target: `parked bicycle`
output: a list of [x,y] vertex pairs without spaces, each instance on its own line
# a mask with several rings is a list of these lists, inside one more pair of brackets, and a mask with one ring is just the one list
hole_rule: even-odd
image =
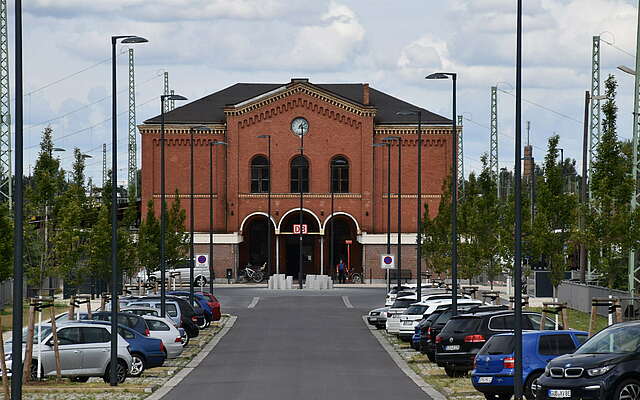
[[250,263],[247,264],[245,268],[241,270],[241,278],[246,282],[254,281],[252,282],[259,283],[264,280],[266,267],[266,262],[261,266],[255,266]]

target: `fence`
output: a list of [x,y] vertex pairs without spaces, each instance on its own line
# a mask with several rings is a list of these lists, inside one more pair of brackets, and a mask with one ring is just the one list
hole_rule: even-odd
[[[611,289],[604,287],[584,284],[568,281],[564,281],[559,285],[557,295],[559,302],[566,303],[571,308],[587,313],[591,312],[592,298],[608,298],[609,295],[619,298],[625,298],[629,297],[629,292]],[[608,315],[607,307],[598,307],[597,313],[604,316]]]

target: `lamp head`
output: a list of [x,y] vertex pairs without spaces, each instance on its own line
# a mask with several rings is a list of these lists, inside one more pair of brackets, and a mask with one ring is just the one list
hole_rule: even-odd
[[448,79],[448,78],[450,74],[446,73],[438,72],[437,73],[433,73],[425,77],[425,79],[430,79],[428,80],[437,79]]
[[399,141],[400,139],[400,137],[388,137],[381,140],[383,140],[384,141],[389,143],[389,144],[393,141]]
[[52,150],[52,151],[57,152],[62,152],[66,151],[66,149],[57,147],[54,147]]
[[418,111],[414,111],[402,110],[404,111],[400,111],[396,112],[396,115],[401,116],[411,116],[416,115],[420,112]]
[[88,154],[82,154],[82,158],[85,159],[93,158],[93,156]]
[[161,95],[161,98],[164,100],[174,100],[172,101],[181,100],[188,100],[187,98],[181,95],[175,94],[170,94],[168,95]]
[[121,43],[126,44],[128,44],[145,43],[149,41],[145,38],[137,36],[131,36],[124,38]]
[[222,141],[213,141],[215,142],[211,142],[215,145],[227,145],[227,143]]
[[621,66],[616,67],[620,70],[631,75],[635,75],[636,73],[637,72],[633,69],[629,67],[624,65],[619,65]]

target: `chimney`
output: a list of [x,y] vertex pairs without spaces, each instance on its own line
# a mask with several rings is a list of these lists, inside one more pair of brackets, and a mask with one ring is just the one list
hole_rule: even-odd
[[363,98],[362,103],[365,105],[369,105],[369,85],[368,83],[364,83],[363,86]]
[[534,173],[534,161],[532,153],[532,146],[527,144],[524,148],[524,169],[523,174],[526,179],[530,180]]

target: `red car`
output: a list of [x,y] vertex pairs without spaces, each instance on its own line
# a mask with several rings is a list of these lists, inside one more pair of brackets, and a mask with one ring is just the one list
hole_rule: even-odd
[[207,300],[208,304],[212,311],[212,321],[217,321],[221,319],[220,303],[216,297],[212,294],[208,292],[196,292],[199,294],[203,295]]

